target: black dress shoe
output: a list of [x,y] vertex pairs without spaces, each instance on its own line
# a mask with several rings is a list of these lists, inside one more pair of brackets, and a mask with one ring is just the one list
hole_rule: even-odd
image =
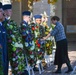
[[68,73],[74,70],[72,69],[67,70],[65,73]]
[[61,70],[58,70],[53,73],[61,73]]

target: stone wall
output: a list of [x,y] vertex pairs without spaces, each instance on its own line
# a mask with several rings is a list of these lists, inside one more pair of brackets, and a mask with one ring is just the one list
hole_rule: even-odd
[[58,0],[56,4],[55,5],[56,7],[55,12],[55,16],[56,14],[59,18],[60,17],[61,20],[60,20],[62,24],[62,0]]
[[43,14],[44,12],[45,11],[49,17],[48,20],[48,25],[50,25],[50,4],[47,3],[47,0],[41,0],[41,1],[33,3],[33,15],[38,14]]
[[39,2],[33,3],[33,14],[40,14],[44,12],[45,10],[48,16],[49,16],[49,20],[48,25],[52,24],[51,23],[50,19],[52,15],[53,16],[56,15],[60,17],[61,20],[60,20],[62,23],[62,0],[58,0],[58,1],[55,5],[49,4],[48,5],[47,0],[42,0]]
[[12,5],[12,11],[13,11],[12,15],[12,19],[16,21],[19,26],[20,24],[20,23],[22,20],[22,13],[24,10],[28,10],[28,4],[27,6],[28,2],[27,4],[28,0],[21,0],[21,2],[13,2]]
[[20,24],[21,20],[21,3],[19,2],[16,2],[12,3],[12,13],[13,11],[12,15],[12,19],[16,21],[18,25]]

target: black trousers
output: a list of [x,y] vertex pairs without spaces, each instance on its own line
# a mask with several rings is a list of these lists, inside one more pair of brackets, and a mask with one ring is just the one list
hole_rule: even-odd
[[54,64],[56,65],[60,65],[61,64],[62,65],[64,63],[70,62],[68,55],[68,46],[67,39],[63,39],[63,40],[56,42],[56,48],[55,59]]

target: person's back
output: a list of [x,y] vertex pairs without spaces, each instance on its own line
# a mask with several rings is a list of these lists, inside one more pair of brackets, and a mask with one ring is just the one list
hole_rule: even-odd
[[59,22],[57,22],[55,27],[51,32],[51,36],[54,36],[55,37],[55,41],[59,41],[65,39],[66,37],[63,25]]

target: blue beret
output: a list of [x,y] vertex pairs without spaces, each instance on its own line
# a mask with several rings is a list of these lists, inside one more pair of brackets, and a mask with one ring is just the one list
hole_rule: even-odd
[[31,14],[31,12],[29,11],[26,11],[22,12],[23,17],[25,15],[30,16]]
[[10,4],[5,4],[7,5],[3,5],[3,10],[12,9],[12,5]]
[[0,8],[2,8],[2,3],[0,1]]
[[40,15],[35,15],[34,18],[37,19],[41,19],[43,17]]

